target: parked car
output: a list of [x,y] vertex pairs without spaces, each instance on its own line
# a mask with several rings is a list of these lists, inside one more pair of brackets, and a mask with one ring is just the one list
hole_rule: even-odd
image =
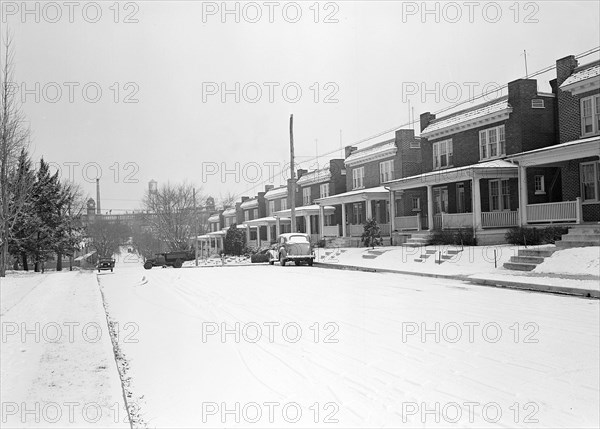
[[302,263],[306,263],[312,267],[315,257],[309,235],[302,233],[286,233],[279,236],[275,245],[269,252],[269,262],[272,266],[278,260],[281,266],[283,266],[289,261],[294,261],[295,265],[300,265]]
[[115,265],[115,259],[111,258],[107,258],[103,257],[105,258],[99,258],[96,267],[99,273],[102,270],[110,270],[112,273]]
[[185,251],[177,251],[173,252],[159,253],[155,255],[155,258],[150,258],[145,260],[144,267],[146,269],[151,269],[152,267],[159,266],[161,267],[172,266],[175,268],[181,268],[184,261],[193,260],[195,259],[194,253]]

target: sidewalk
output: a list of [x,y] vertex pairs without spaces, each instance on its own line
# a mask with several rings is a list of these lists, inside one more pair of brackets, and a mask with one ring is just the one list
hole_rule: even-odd
[[15,273],[1,280],[0,291],[2,306],[0,312],[2,327],[2,346],[0,351],[1,371],[2,427],[93,427],[98,428],[130,426],[105,314],[95,274],[89,272],[68,272],[38,273]]
[[[600,248],[568,249],[556,252],[552,257],[548,258],[532,272],[515,271],[504,269],[502,264],[518,253],[519,247],[506,245],[498,246],[461,247],[451,246],[428,246],[420,248],[400,247],[378,247],[374,249],[358,248],[316,249],[318,265],[324,268],[352,269],[376,272],[385,272],[460,280],[482,285],[588,297],[600,298]],[[574,252],[578,262],[573,265]],[[546,245],[532,247],[537,248],[550,247]]]

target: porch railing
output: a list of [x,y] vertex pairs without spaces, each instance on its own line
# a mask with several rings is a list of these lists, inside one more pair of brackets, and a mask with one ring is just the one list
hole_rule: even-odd
[[363,235],[364,229],[363,225],[361,224],[357,225],[351,224],[347,226],[347,233],[351,236],[357,236],[359,237]]
[[339,229],[339,225],[331,225],[329,226],[324,226],[323,229],[323,235],[326,237],[338,237],[340,234]]
[[464,228],[473,227],[473,213],[441,213],[434,215],[434,229],[441,229]]
[[418,214],[413,216],[401,216],[395,218],[395,229],[400,230],[417,230],[419,226],[418,223]]
[[537,204],[530,204],[526,206],[526,219],[528,223],[535,222],[563,222],[574,221],[579,223],[581,220],[581,201],[578,197],[576,201],[570,201],[549,203]]
[[481,222],[483,228],[510,227],[519,225],[518,211],[498,211],[496,212],[482,212],[482,217]]
[[380,223],[382,224],[378,224],[378,225],[380,229],[380,235],[383,236],[389,236],[391,232],[391,228],[389,223]]

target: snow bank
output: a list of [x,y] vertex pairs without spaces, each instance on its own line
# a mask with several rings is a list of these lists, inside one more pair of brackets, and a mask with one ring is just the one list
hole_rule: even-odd
[[600,247],[586,247],[566,249],[557,251],[550,257],[545,258],[544,262],[539,265],[532,271],[538,273],[553,273],[579,275],[590,275],[600,277]]

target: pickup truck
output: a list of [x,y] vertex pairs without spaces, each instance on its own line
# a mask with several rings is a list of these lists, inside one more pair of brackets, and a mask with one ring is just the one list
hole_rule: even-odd
[[196,258],[193,252],[183,251],[175,251],[171,252],[159,253],[155,255],[155,258],[150,258],[145,260],[144,267],[146,269],[150,269],[157,266],[163,267],[172,266],[175,268],[181,268],[184,261],[192,260]]

